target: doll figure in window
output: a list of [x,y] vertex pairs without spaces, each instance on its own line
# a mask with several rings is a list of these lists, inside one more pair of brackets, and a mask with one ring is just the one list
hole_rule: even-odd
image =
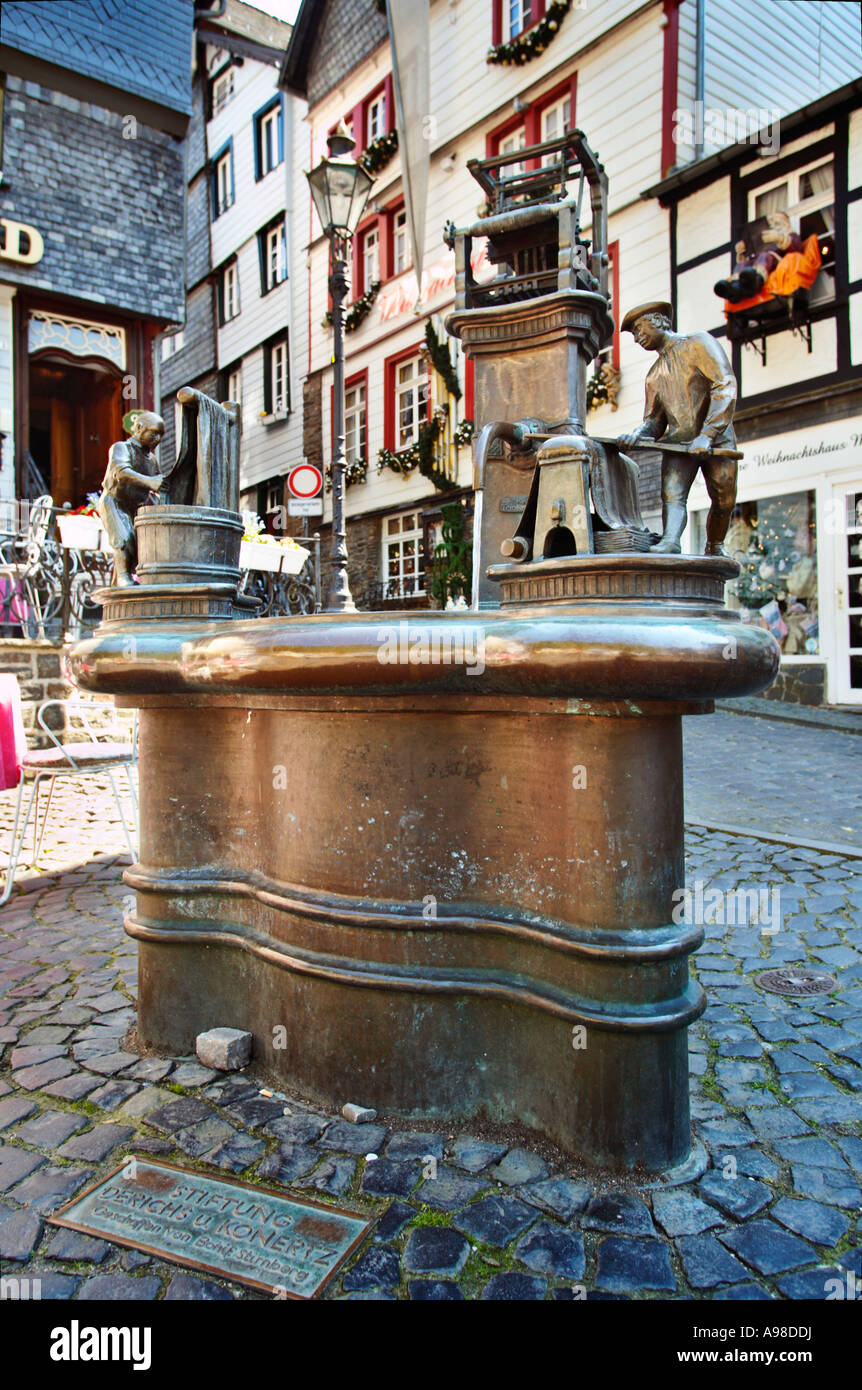
[[743,238],[735,244],[736,264],[732,276],[718,281],[714,287],[715,293],[733,304],[760,295],[771,273],[776,270],[783,256],[790,251],[801,252],[803,248],[802,240],[792,229],[788,213],[776,210],[767,216],[768,226],[759,231],[755,229],[750,237],[752,249]]
[[776,298],[792,300],[795,308],[801,307],[801,301],[807,300],[807,291],[813,284],[821,265],[821,256],[817,234],[813,234],[804,240],[794,231],[787,211],[777,210],[767,214],[767,227],[755,225],[747,229],[749,239],[736,242],[736,264],[732,275],[716,282],[714,292],[724,299],[726,312],[733,313]]

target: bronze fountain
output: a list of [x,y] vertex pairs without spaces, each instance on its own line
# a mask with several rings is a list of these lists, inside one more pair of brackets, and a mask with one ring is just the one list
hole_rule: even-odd
[[[456,1125],[520,1123],[588,1163],[654,1174],[690,1171],[687,1029],[705,1003],[687,968],[703,929],[672,921],[673,892],[684,883],[681,716],[711,712],[714,698],[756,693],[775,678],[779,652],[769,633],[744,625],[723,604],[724,585],[738,570],[724,555],[683,556],[644,527],[637,501],[637,447],[663,447],[655,413],[649,439],[592,440],[584,430],[586,369],[613,333],[607,291],[606,176],[580,133],[472,167],[489,200],[488,217],[447,233],[457,259],[456,305],[447,323],[475,364],[477,435],[474,609],[466,612],[372,613],[254,620],[236,603],[229,521],[236,505],[207,487],[231,449],[231,408],[207,404],[190,471],[203,481],[189,502],[147,507],[137,516],[140,584],[105,591],[105,622],[71,657],[77,681],[140,710],[141,858],[125,875],[138,896],[126,928],[140,946],[139,1037],[157,1052],[189,1052],[197,1033],[220,1024],[251,1030],[258,1062],[294,1091],[335,1107],[355,1098],[383,1113]],[[716,415],[691,435],[665,430],[666,458],[687,458],[682,480],[712,460]],[[470,276],[470,239],[486,235],[498,277],[480,287]],[[170,518],[187,508],[201,511],[196,530]],[[660,352],[677,340],[666,326]]]

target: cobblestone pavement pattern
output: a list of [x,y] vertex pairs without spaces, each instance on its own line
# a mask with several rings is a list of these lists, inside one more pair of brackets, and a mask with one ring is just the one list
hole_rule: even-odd
[[698,715],[683,719],[684,739],[686,816],[709,825],[737,827],[804,841],[847,844],[862,850],[862,738],[858,734],[719,711],[710,716]]
[[[767,889],[768,916],[780,892],[780,931],[763,934],[760,923],[727,924],[724,905],[696,961],[710,1007],[691,1033],[693,1127],[709,1154],[709,1171],[684,1187],[654,1190],[603,1182],[573,1167],[554,1168],[537,1153],[447,1130],[411,1138],[403,1125],[356,1126],[293,1099],[243,1107],[260,1089],[252,1071],[226,1078],[187,1058],[161,1060],[124,1053],[121,1042],[134,1018],[136,951],[123,932],[122,840],[107,799],[79,800],[69,784],[58,796],[68,838],[51,841],[51,859],[65,873],[11,900],[0,914],[0,1248],[3,1274],[40,1278],[43,1299],[258,1299],[266,1296],[97,1239],[48,1226],[45,1217],[132,1152],[149,1153],[210,1172],[251,1178],[375,1215],[376,1226],[323,1297],[381,1300],[636,1298],[817,1299],[859,1287],[862,1148],[858,1122],[862,1056],[862,860],[698,830],[688,834],[688,884],[727,892],[740,886]],[[833,993],[796,1002],[760,990],[753,975],[769,965],[804,963],[831,971],[839,981]],[[200,1103],[192,1123],[178,1131],[156,1113],[184,1096]],[[437,1155],[437,1177],[425,1179],[416,1155]],[[0,800],[8,820],[9,794]]]

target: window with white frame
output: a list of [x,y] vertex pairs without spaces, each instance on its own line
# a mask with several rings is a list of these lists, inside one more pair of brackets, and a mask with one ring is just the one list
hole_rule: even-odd
[[161,346],[160,357],[163,362],[181,351],[184,345],[184,329],[161,339]]
[[510,41],[530,26],[532,19],[533,0],[504,0],[504,11],[506,18],[507,29],[506,38]]
[[229,149],[216,160],[214,175],[216,210],[216,216],[222,215],[233,203],[232,151]]
[[268,415],[289,410],[288,344],[285,338],[279,338],[268,344],[265,349],[265,408]]
[[375,281],[379,281],[379,230],[376,224],[367,229],[363,235],[362,242],[362,275],[363,279],[362,288],[363,292],[367,292]]
[[278,511],[282,505],[283,493],[284,488],[283,479],[280,479],[275,482],[268,484],[266,489],[265,508],[265,514],[267,517],[271,514]]
[[238,266],[235,259],[225,266],[222,273],[221,294],[221,321],[223,325],[238,316],[240,311]]
[[264,232],[263,255],[264,283],[264,293],[286,279],[286,246],[284,221],[280,222]]
[[394,597],[425,593],[423,534],[419,512],[410,512],[385,519],[384,526],[382,569],[382,578],[386,587],[386,597]]
[[834,209],[834,162],[830,159],[811,164],[792,171],[770,184],[756,188],[750,194],[750,213],[754,218],[763,217],[778,211],[785,211],[789,215],[792,227],[804,239],[813,233],[833,233],[835,224]]
[[228,372],[227,381],[227,400],[236,403],[241,403],[242,397],[242,368],[239,366]]
[[[509,154],[524,148],[526,144],[526,128],[522,126],[500,139],[498,153],[502,155]],[[501,172],[504,177],[512,177],[524,172],[524,165],[522,161],[516,164],[506,165]]]
[[407,217],[406,208],[402,208],[395,213],[392,226],[393,246],[393,274],[397,275],[403,272],[409,266],[409,248],[407,228]]
[[396,365],[396,450],[405,449],[418,441],[419,426],[427,420],[428,404],[428,389],[427,368],[418,356]]
[[386,106],[385,93],[381,92],[369,102],[367,110],[367,140],[369,144],[386,133]]
[[212,91],[212,113],[214,117],[227,105],[234,95],[234,68],[230,67],[213,80]]
[[[566,95],[543,109],[540,116],[540,137],[542,142],[559,139],[571,126],[571,95]],[[560,156],[546,155],[543,160],[545,164],[552,162]]]
[[280,99],[254,117],[255,133],[255,177],[258,181],[263,178],[282,161],[282,109]]
[[263,174],[271,171],[276,165],[278,161],[278,145],[277,110],[274,109],[263,117],[261,123],[261,162]]
[[345,454],[348,462],[366,458],[366,390],[364,381],[347,387],[345,391]]

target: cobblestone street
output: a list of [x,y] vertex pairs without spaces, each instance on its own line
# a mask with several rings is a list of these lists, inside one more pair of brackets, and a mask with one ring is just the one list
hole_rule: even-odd
[[[859,1296],[862,1159],[858,1102],[862,1076],[862,858],[688,827],[687,882],[695,908],[718,889],[695,968],[709,1000],[705,1017],[690,1030],[693,1129],[709,1160],[704,1175],[672,1189],[604,1181],[508,1135],[473,1136],[448,1129],[418,1133],[388,1116],[359,1127],[293,1097],[262,1098],[253,1063],[247,1074],[219,1075],[192,1058],[142,1058],[122,1046],[135,1017],[136,948],[123,932],[122,837],[112,800],[64,788],[54,809],[64,830],[50,835],[44,881],[21,873],[18,891],[0,914],[0,1251],[4,1272],[41,1280],[42,1299],[261,1299],[264,1295],[89,1236],[46,1225],[48,1215],[131,1153],[150,1153],[201,1171],[240,1176],[374,1215],[377,1225],[323,1295],[335,1299],[816,1299]],[[688,813],[697,820],[742,824],[816,840],[859,842],[858,737],[724,714],[687,722]],[[796,1000],[764,991],[754,979],[765,968],[804,964],[835,976],[831,992]],[[759,920],[740,921],[738,889],[758,890]],[[8,837],[11,793],[2,795],[3,833]]]

